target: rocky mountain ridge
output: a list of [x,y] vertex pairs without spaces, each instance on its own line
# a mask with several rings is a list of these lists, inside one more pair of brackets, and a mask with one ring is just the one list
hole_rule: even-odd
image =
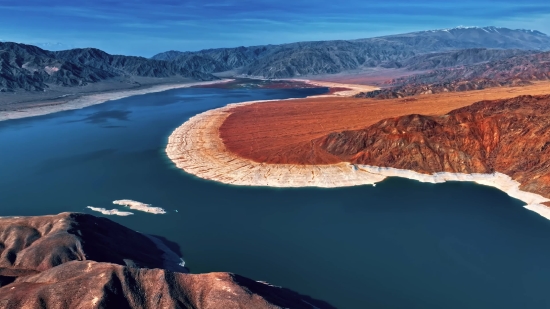
[[44,91],[53,85],[69,87],[80,86],[112,79],[116,77],[123,77],[130,78],[134,76],[159,78],[173,76],[180,76],[198,80],[212,80],[217,78],[209,74],[180,67],[172,63],[148,59],[141,57],[111,55],[97,49],[74,49],[65,51],[53,52],[47,51],[35,46],[8,42],[4,43],[0,42],[0,92],[11,92],[19,90],[34,91]]
[[458,28],[417,32],[365,39],[288,43],[290,44],[211,49],[194,52],[184,52],[170,51],[156,55],[151,59],[129,56],[111,55],[94,48],[75,49],[52,52],[29,45],[13,43],[0,43],[0,91],[11,92],[20,90],[31,91],[45,91],[52,86],[73,87],[117,79],[132,83],[132,77],[164,78],[178,76],[198,80],[212,80],[217,78],[212,73],[232,72],[229,75],[268,78],[288,78],[367,70],[375,68],[404,69],[411,71],[422,71],[477,64],[530,54],[550,49],[550,37],[537,31],[515,30],[493,27],[471,28]]
[[[536,51],[550,50],[550,37],[538,31],[520,30],[492,27],[461,27],[457,28],[417,32],[373,38],[345,41],[341,40],[331,41],[303,42],[286,44],[202,50],[197,52],[186,52],[170,51],[153,56],[152,59],[174,62],[183,67],[191,63],[201,66],[205,72],[213,73],[234,70],[239,74],[267,78],[284,78],[308,75],[330,74],[375,67],[392,68],[404,67],[411,70],[424,69],[434,69],[444,65],[464,65],[509,57],[513,55],[503,53],[501,49],[538,50]],[[435,52],[440,53],[439,57],[452,59],[447,63],[444,59],[436,62],[423,62],[424,66],[420,69],[414,60],[406,61],[414,57]],[[461,57],[456,57],[457,50],[474,49],[486,48],[485,57],[476,60],[467,52]]]
[[490,48],[507,49],[513,49],[517,48],[521,49],[542,51],[550,49],[548,45],[548,35],[536,30],[516,29],[511,29],[503,27],[488,26],[486,27],[466,27],[460,26],[453,28],[432,30],[385,36],[384,39],[397,40],[411,44],[422,44],[425,49],[437,49],[444,47],[455,49],[474,48],[486,47]]

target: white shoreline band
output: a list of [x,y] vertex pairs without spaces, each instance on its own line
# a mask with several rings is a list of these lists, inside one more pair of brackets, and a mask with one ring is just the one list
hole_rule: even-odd
[[509,195],[526,203],[525,208],[533,211],[550,220],[550,208],[541,204],[550,200],[538,194],[519,190],[520,183],[501,173],[485,174],[437,173],[431,175],[418,173],[413,171],[386,167],[378,167],[345,163],[319,165],[265,164],[242,158],[227,150],[219,134],[219,128],[230,114],[230,110],[236,106],[252,104],[263,101],[255,101],[227,105],[227,106],[207,111],[194,116],[173,131],[168,140],[166,151],[167,156],[179,168],[198,177],[227,184],[247,186],[292,187],[321,187],[326,188],[362,185],[373,185],[389,177],[401,177],[425,182],[438,183],[449,181],[467,181],[494,187],[503,191]]

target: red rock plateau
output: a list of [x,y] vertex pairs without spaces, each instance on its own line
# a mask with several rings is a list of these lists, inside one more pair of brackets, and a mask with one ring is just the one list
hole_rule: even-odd
[[327,97],[267,102],[234,107],[219,129],[219,133],[227,150],[241,157],[262,163],[283,164],[328,164],[342,162],[342,158],[321,149],[311,141],[335,132],[363,129],[384,119],[412,114],[435,115],[443,115],[455,109],[466,106],[478,101],[511,98],[521,95],[538,95],[550,93],[550,82],[536,82],[535,84],[523,87],[491,88],[483,90],[457,93],[443,93],[431,95],[422,95],[408,98],[383,100],[341,97]]
[[149,237],[126,228],[107,219],[83,214],[63,213],[55,216],[9,218],[0,218],[0,308],[14,309],[25,308],[183,308],[309,308],[334,308],[324,302],[312,299],[289,290],[254,281],[238,275],[226,273],[192,274],[177,272],[178,265],[170,265],[163,257],[163,253]]
[[380,100],[348,98],[314,98],[291,101],[260,103],[235,107],[220,128],[220,135],[226,148],[240,157],[261,163],[305,165],[335,164],[340,162],[403,169],[430,174],[436,172],[467,173],[502,173],[521,183],[521,190],[550,197],[550,87],[550,82],[538,82],[531,86],[506,88],[492,88],[480,91],[426,95],[400,99]]

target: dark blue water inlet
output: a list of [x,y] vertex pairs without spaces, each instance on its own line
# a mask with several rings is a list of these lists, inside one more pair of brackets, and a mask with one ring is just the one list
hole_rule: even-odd
[[376,186],[324,189],[313,188],[283,189],[230,186],[200,179],[175,168],[164,153],[167,138],[175,128],[197,113],[233,102],[298,97],[321,93],[323,89],[195,89],[174,90],[123,99],[78,110],[0,123],[0,215],[40,215],[70,211],[89,212],[85,206],[113,208],[112,201],[118,199],[133,199],[166,208],[168,215],[137,213],[133,216],[110,218],[138,231],[163,236],[179,245],[191,272],[228,271],[294,289],[301,293],[324,300],[340,308],[550,308],[550,267],[547,261],[550,256],[550,221],[522,208],[522,203],[495,189],[467,183],[424,184],[404,179],[389,179]]

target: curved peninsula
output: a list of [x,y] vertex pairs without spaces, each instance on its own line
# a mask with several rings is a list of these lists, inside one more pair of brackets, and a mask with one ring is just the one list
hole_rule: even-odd
[[[549,96],[511,98],[521,95],[550,93],[548,82],[540,82],[530,86],[509,88],[507,87],[460,93],[448,93],[390,100],[361,99],[335,96],[277,101],[249,102],[230,105],[194,116],[174,131],[170,137],[166,151],[169,158],[180,168],[199,177],[229,184],[282,187],[336,187],[373,184],[391,176],[403,177],[428,182],[459,181],[473,181],[498,188],[529,205],[525,206],[550,219],[550,212],[544,204],[550,194],[545,184],[547,168],[542,157],[528,162],[510,162],[515,158],[523,158],[530,152],[550,150],[543,142],[550,129],[542,124],[550,123]],[[506,150],[511,141],[523,142],[530,147],[517,147],[518,151]],[[514,170],[502,168],[507,164]],[[497,101],[482,101],[490,98]]]

